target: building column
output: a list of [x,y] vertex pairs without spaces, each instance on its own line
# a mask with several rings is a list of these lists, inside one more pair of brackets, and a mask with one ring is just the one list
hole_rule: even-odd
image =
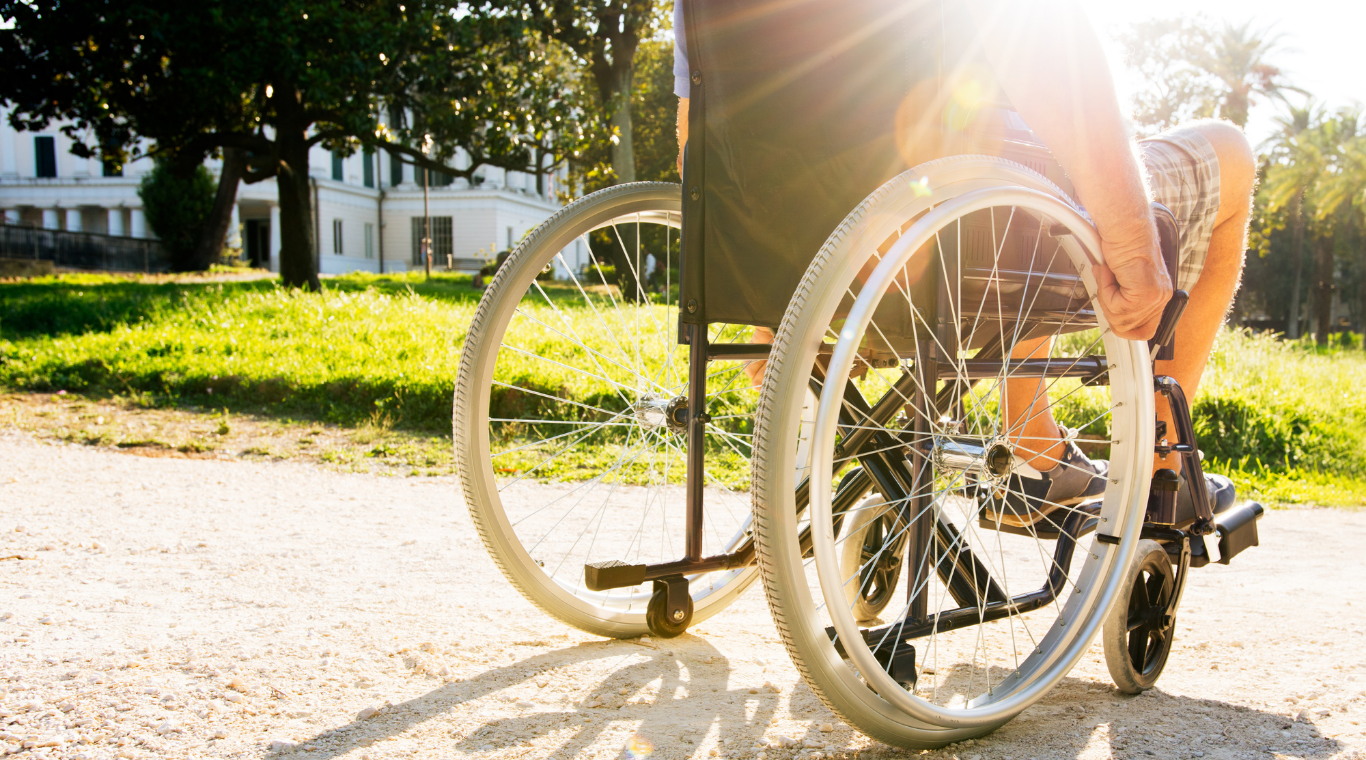
[[270,208],[269,249],[269,269],[273,272],[279,272],[279,260],[281,244],[280,229],[280,210],[278,205],[272,204]]
[[238,249],[243,249],[243,244],[241,234],[241,225],[239,213],[239,207],[237,203],[233,203],[231,209],[230,222],[227,233],[225,243],[226,247]]
[[0,119],[0,178],[9,179],[18,179],[18,171],[15,142],[17,138],[17,133],[9,124],[7,119]]
[[60,229],[60,223],[57,209],[43,209],[43,229],[56,230]]
[[130,236],[136,238],[144,238],[148,237],[147,232],[144,211],[140,208],[134,208],[130,210]]
[[110,236],[123,236],[125,233],[124,227],[123,208],[109,208],[107,211],[107,231]]
[[83,230],[81,210],[78,208],[70,208],[65,210],[66,231],[79,232]]

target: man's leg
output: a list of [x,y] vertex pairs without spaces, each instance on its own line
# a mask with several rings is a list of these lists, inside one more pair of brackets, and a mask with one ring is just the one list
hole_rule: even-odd
[[[1174,360],[1155,362],[1155,372],[1175,378],[1189,400],[1194,398],[1218,332],[1228,313],[1239,285],[1243,267],[1252,196],[1256,181],[1256,164],[1250,147],[1243,133],[1231,124],[1211,122],[1195,126],[1196,130],[1212,144],[1219,160],[1220,176],[1220,199],[1218,212],[1203,270],[1198,280],[1190,289],[1190,298],[1176,333]],[[1173,437],[1172,416],[1164,397],[1159,395],[1156,404],[1157,418],[1166,421]],[[1154,470],[1162,466],[1180,471],[1180,456],[1164,460],[1154,459]]]
[[[1212,122],[1192,127],[1212,144],[1220,164],[1220,202],[1203,270],[1190,291],[1189,303],[1177,328],[1174,360],[1155,362],[1155,372],[1175,378],[1189,399],[1194,397],[1216,336],[1229,310],[1241,278],[1252,195],[1257,175],[1251,148],[1241,131],[1229,124]],[[1038,414],[1047,407],[1048,399],[1039,397],[1041,381],[1020,379],[1007,382],[1005,419],[1013,437],[1022,436],[1017,453],[1038,470],[1047,470],[1056,460],[1057,448],[1049,436],[1059,434],[1051,413]],[[1012,358],[1041,355],[1046,342],[1017,346]],[[1158,395],[1156,406],[1157,418],[1166,421],[1173,432],[1171,411],[1164,398]],[[1180,470],[1180,457],[1169,457],[1165,461],[1154,458],[1154,469],[1165,467]]]
[[[1003,415],[1007,421],[1007,437],[1018,442],[1015,453],[1038,471],[1047,471],[1056,466],[1063,456],[1062,437],[1051,412],[1045,379],[1022,379],[1007,380],[1005,386]],[[1047,358],[1051,352],[1052,338],[1042,338],[1017,344],[1011,352],[1010,359]]]

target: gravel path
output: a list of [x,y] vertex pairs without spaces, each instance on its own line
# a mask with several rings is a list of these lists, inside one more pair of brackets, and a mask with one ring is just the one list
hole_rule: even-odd
[[[790,738],[819,748],[766,749],[765,758],[901,755],[838,725],[801,682],[784,653],[757,585],[730,610],[675,641],[602,641],[545,618],[512,592],[483,553],[450,478],[399,478],[328,472],[310,465],[137,457],[73,445],[51,446],[14,432],[0,432],[0,752],[30,757],[573,758],[756,757],[755,745]],[[1062,686],[1005,728],[981,740],[922,755],[931,758],[1366,758],[1366,511],[1272,511],[1261,523],[1263,544],[1226,567],[1196,570],[1186,596],[1176,648],[1157,691],[1132,699],[1111,688],[1098,644]]]

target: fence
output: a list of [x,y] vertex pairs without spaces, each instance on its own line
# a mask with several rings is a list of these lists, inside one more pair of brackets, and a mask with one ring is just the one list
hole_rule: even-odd
[[0,258],[38,260],[51,261],[55,267],[86,270],[132,272],[170,272],[170,261],[159,241],[147,239],[114,236],[95,233],[73,232],[4,224],[0,226]]

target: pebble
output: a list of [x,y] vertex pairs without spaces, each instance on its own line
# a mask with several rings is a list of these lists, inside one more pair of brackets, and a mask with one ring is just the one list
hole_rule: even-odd
[[214,739],[224,739],[228,737],[228,732],[224,729],[219,728],[212,732],[211,737]]
[[823,733],[829,733],[835,731],[833,724],[827,722],[819,725],[819,731]]
[[13,617],[13,613],[9,611],[2,611],[0,614],[0,621],[5,621],[10,619]]
[[279,752],[292,751],[298,747],[298,743],[284,739],[272,739],[266,744],[269,751]]
[[223,698],[227,701],[233,703],[238,703],[242,702],[244,698],[243,695],[235,691],[228,691],[223,694]]
[[56,621],[50,616],[42,616],[37,622],[43,625],[53,625]]
[[380,708],[373,706],[368,706],[363,708],[358,712],[357,717],[358,720],[366,720],[380,713]]
[[164,736],[180,730],[179,726],[173,720],[166,720],[156,726],[154,730],[159,734]]
[[247,685],[240,677],[233,677],[226,684],[227,688],[238,692],[245,693],[249,690]]

